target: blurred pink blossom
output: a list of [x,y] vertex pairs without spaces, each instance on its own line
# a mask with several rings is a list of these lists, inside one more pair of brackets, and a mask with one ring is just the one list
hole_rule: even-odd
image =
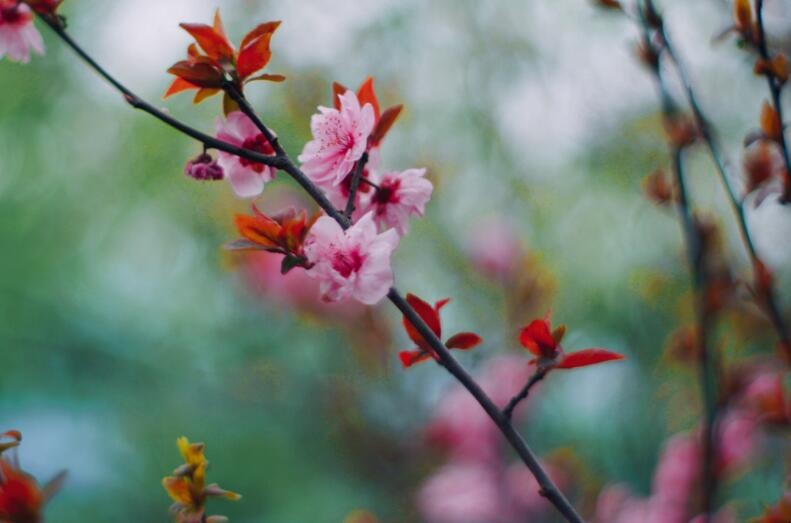
[[43,39],[33,23],[33,14],[29,7],[23,2],[21,3],[15,0],[0,0],[0,59],[6,56],[12,61],[27,63],[30,59],[31,49],[38,54],[43,54],[44,50]]
[[[265,183],[273,179],[275,172],[271,167],[242,158],[219,150],[218,157],[218,164],[222,168],[236,195],[242,198],[252,198],[258,196],[263,190]],[[216,124],[217,138],[230,144],[266,155],[272,155],[274,151],[264,136],[256,127],[249,117],[238,110],[227,115],[226,119],[218,118]]]
[[417,503],[419,512],[427,523],[506,523],[511,521],[503,504],[500,483],[496,470],[484,464],[476,463],[452,463],[443,467],[424,484],[419,493]]
[[390,258],[398,244],[399,238],[396,232],[390,229],[382,233],[377,233],[372,214],[368,213],[345,232],[336,221],[328,216],[321,216],[313,226],[305,242],[305,254],[313,267],[308,270],[308,275],[320,281],[322,298],[327,301],[336,302],[343,301],[353,298],[365,304],[370,305],[377,303],[386,295],[393,282],[393,277]]
[[469,236],[470,242],[467,247],[468,256],[476,269],[489,278],[502,281],[506,281],[512,278],[519,266],[520,259],[522,255],[522,246],[517,235],[510,224],[501,217],[493,217],[484,220],[475,225]]

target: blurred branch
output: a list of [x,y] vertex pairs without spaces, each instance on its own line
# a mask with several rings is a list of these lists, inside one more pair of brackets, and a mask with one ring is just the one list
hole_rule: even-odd
[[720,179],[733,209],[742,239],[750,259],[753,271],[753,279],[756,289],[762,289],[763,305],[780,342],[782,352],[788,363],[791,363],[791,337],[774,289],[773,285],[766,286],[764,282],[766,266],[758,255],[746,222],[744,201],[736,196],[736,192],[731,183],[731,177],[726,165],[715,130],[706,114],[703,110],[694,90],[688,73],[672,44],[662,17],[653,6],[653,0],[646,0],[645,4],[653,19],[652,24],[662,48],[655,50],[659,53],[665,52],[674,66],[681,80],[689,104],[700,132],[714,162]]
[[[692,142],[680,142],[669,135],[668,141],[677,191],[676,205],[683,231],[694,294],[701,391],[704,404],[703,426],[702,503],[704,522],[708,523],[717,489],[717,479],[715,467],[716,447],[716,426],[718,414],[715,356],[709,345],[709,333],[711,329],[711,317],[707,303],[708,282],[704,248],[701,232],[692,212],[683,165],[683,150]],[[640,19],[643,46],[655,57],[651,68],[660,96],[666,130],[674,127],[679,117],[679,111],[671,95],[662,72],[660,62],[663,50],[667,52],[667,46],[657,46],[651,39],[652,28],[663,32],[661,21],[656,15],[650,0],[646,4],[647,13],[640,11]],[[660,21],[659,26],[651,23],[651,19]],[[705,139],[704,130],[699,130]]]
[[[785,133],[781,95],[783,85],[783,81],[774,74],[767,72],[766,77],[772,100],[775,111],[781,124],[781,131],[778,138],[779,144],[781,148],[785,165],[785,181],[782,201],[787,204],[791,203],[791,159],[786,138]],[[757,47],[759,55],[766,63],[770,63],[772,59],[768,48],[764,24],[763,10],[764,0],[756,0],[757,36]]]
[[[245,149],[235,147],[193,129],[155,108],[135,95],[96,63],[82,48],[77,45],[57,22],[41,17],[58,36],[114,87],[121,92],[132,106],[141,109],[181,132],[199,141],[208,147],[215,148],[257,162],[263,163],[284,171],[300,184],[324,211],[346,230],[351,224],[350,220],[332,205],[319,188],[315,186],[291,159],[278,143],[275,135],[264,124],[241,93],[231,86],[225,86],[226,92],[236,101],[240,108],[255,124],[272,146],[275,152],[274,156],[261,155]],[[389,299],[416,329],[437,354],[439,363],[462,384],[483,408],[535,477],[540,487],[539,493],[548,500],[568,522],[583,523],[582,519],[571,504],[552,481],[522,437],[480,386],[451,354],[441,341],[395,288],[391,288],[388,294]]]

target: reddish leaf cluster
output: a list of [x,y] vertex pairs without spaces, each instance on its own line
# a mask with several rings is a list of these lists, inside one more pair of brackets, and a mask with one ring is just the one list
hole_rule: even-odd
[[[361,106],[370,103],[374,109],[375,120],[374,129],[369,138],[369,149],[379,145],[398,117],[403,108],[402,104],[390,107],[381,112],[379,102],[374,87],[374,82],[372,77],[368,77],[359,88],[357,92],[357,97]],[[348,89],[340,83],[333,82],[333,104],[336,110],[340,110],[341,106],[339,96],[345,93]]]
[[36,12],[43,15],[54,15],[59,7],[63,0],[24,0],[27,5]]
[[[187,90],[198,89],[193,102],[198,103],[222,90],[227,81],[241,92],[244,84],[255,80],[282,81],[286,78],[281,75],[266,74],[254,75],[268,64],[272,56],[270,41],[280,22],[276,21],[260,24],[247,34],[242,41],[238,52],[233,46],[226,35],[218,10],[212,25],[191,23],[182,23],[181,27],[197,41],[188,47],[187,58],[175,64],[167,71],[177,77],[165,93],[165,97]],[[237,108],[226,94],[224,106],[227,113]]]
[[609,361],[625,359],[623,355],[603,349],[597,348],[584,349],[567,355],[559,345],[565,333],[565,326],[561,325],[553,331],[548,319],[536,319],[522,329],[520,333],[519,340],[523,347],[536,357],[530,363],[545,369],[549,368],[568,369],[592,365]]
[[262,250],[284,255],[282,270],[284,274],[296,266],[306,266],[307,262],[303,249],[304,242],[311,227],[319,215],[315,215],[309,218],[305,210],[298,211],[292,208],[282,213],[272,216],[266,215],[253,206],[253,215],[235,215],[235,221],[236,229],[243,238],[226,245],[231,250]]
[[[64,472],[60,474],[42,488],[38,484],[34,478],[21,470],[17,459],[7,460],[0,456],[0,518],[0,523],[39,523],[42,519],[42,511],[45,504],[57,491],[65,476]],[[17,431],[10,431],[0,434],[0,455],[4,452],[19,445],[23,436]]]
[[[399,357],[403,366],[407,368],[432,358],[438,361],[438,355],[408,319],[404,315],[403,324],[409,338],[417,345],[416,349],[399,352]],[[439,339],[442,339],[442,329],[440,311],[450,300],[446,298],[437,302],[433,306],[413,294],[407,294],[406,300]],[[478,345],[483,341],[481,337],[471,332],[461,332],[452,336],[444,343],[448,349],[469,350]]]

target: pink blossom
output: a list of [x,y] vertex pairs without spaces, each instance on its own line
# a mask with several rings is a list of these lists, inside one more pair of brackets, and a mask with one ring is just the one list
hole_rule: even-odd
[[369,305],[379,302],[387,293],[393,282],[390,257],[399,240],[397,233],[392,228],[378,235],[372,213],[368,213],[345,232],[332,217],[324,216],[318,219],[311,229],[305,243],[305,252],[309,262],[314,265],[307,273],[319,281],[323,300],[333,302],[342,301],[352,298]]
[[442,468],[425,483],[419,491],[417,503],[419,512],[427,523],[504,523],[510,521],[502,504],[502,494],[499,489],[497,471],[485,465],[470,463],[452,463]]
[[341,106],[340,110],[319,106],[320,113],[313,115],[311,122],[312,140],[305,145],[302,154],[298,157],[304,171],[311,180],[320,185],[339,185],[350,173],[358,160],[362,157],[368,146],[368,139],[374,127],[375,115],[373,107],[368,102],[361,108],[357,97],[353,91],[348,91],[339,97]]
[[500,217],[494,217],[483,220],[475,225],[472,232],[469,236],[471,240],[467,248],[468,255],[473,265],[482,273],[491,279],[506,281],[512,278],[518,269],[522,251],[522,247],[518,238],[511,225]]
[[43,54],[44,50],[43,39],[33,23],[33,14],[29,7],[23,2],[0,0],[0,59],[7,55],[10,60],[23,63],[29,62],[31,49],[39,54]]
[[185,175],[194,179],[203,181],[208,180],[221,180],[224,176],[223,170],[216,161],[208,153],[203,153],[198,156],[187,163],[185,167]]
[[381,174],[375,173],[372,177],[378,187],[371,195],[368,205],[368,209],[374,211],[374,218],[378,224],[387,228],[392,227],[401,235],[407,234],[409,226],[409,219],[411,215],[423,216],[426,205],[431,197],[433,186],[430,181],[425,178],[426,169],[410,169],[400,172],[392,171]]
[[661,453],[657,467],[655,471],[652,486],[654,495],[661,499],[666,506],[681,507],[686,507],[689,502],[689,498],[698,481],[701,465],[701,452],[700,445],[692,434],[685,432],[674,436],[667,441]]
[[[219,150],[218,164],[223,170],[237,196],[244,198],[250,198],[258,196],[263,190],[265,183],[273,179],[275,172],[271,167],[242,158]],[[272,155],[274,151],[264,136],[247,116],[238,110],[227,115],[226,120],[218,119],[216,123],[217,138],[228,143],[266,155]]]
[[[351,177],[346,177],[340,184],[336,185],[330,184],[322,186],[322,189],[332,204],[338,209],[345,209],[350,193],[351,181]],[[373,193],[373,188],[364,181],[361,181],[356,195],[355,210],[352,217],[355,222],[367,211],[368,203]],[[373,172],[377,170],[381,162],[381,156],[379,147],[374,147],[369,152],[369,158],[363,171],[363,180],[370,179]]]
[[757,446],[760,433],[757,420],[752,414],[740,409],[732,409],[723,416],[719,423],[718,458],[718,464],[722,472],[727,473],[735,472],[745,467],[753,456]]

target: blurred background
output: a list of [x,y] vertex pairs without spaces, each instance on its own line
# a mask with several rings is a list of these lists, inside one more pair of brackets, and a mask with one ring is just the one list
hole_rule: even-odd
[[[0,337],[0,427],[22,430],[21,464],[42,481],[67,468],[69,480],[47,510],[49,521],[166,521],[169,501],[159,481],[181,462],[174,442],[181,434],[207,444],[211,480],[245,495],[241,502],[209,505],[235,522],[340,522],[355,509],[368,509],[384,522],[447,522],[426,502],[428,488],[452,500],[454,485],[466,485],[478,495],[475,473],[458,481],[430,482],[454,460],[442,449],[449,415],[469,422],[473,446],[489,436],[474,432],[478,412],[435,364],[401,370],[396,351],[411,347],[392,308],[327,307],[317,303],[315,287],[295,273],[284,280],[269,257],[232,256],[220,247],[234,237],[232,215],[250,209],[223,183],[198,183],[182,175],[184,164],[200,147],[127,105],[42,27],[48,53],[26,66],[0,61]],[[178,22],[207,22],[218,6],[234,42],[260,21],[284,20],[272,43],[274,58],[268,70],[288,76],[286,84],[253,84],[248,96],[294,157],[309,138],[308,120],[317,105],[330,105],[332,80],[354,87],[373,74],[382,105],[405,104],[406,110],[383,146],[383,165],[394,170],[427,166],[436,190],[424,220],[414,220],[394,259],[397,286],[429,300],[454,298],[443,312],[444,331],[474,330],[486,344],[458,358],[485,382],[520,388],[529,356],[517,345],[518,327],[551,311],[555,322],[568,324],[566,350],[600,345],[627,355],[627,361],[550,376],[518,417],[529,442],[552,466],[584,512],[592,515],[599,488],[616,482],[647,496],[661,449],[669,435],[694,427],[700,411],[695,370],[667,353],[674,331],[691,321],[686,265],[676,215],[647,202],[641,186],[646,175],[668,163],[653,81],[633,56],[638,33],[628,20],[596,10],[589,2],[362,0],[357,2],[204,0],[80,0],[64,4],[71,34],[118,78],[138,93],[201,129],[213,132],[220,98],[192,107],[189,95],[160,101],[170,79],[165,70],[182,57],[189,40]],[[751,74],[752,60],[729,39],[714,45],[711,38],[732,23],[727,1],[663,1],[667,22],[735,168],[741,164],[743,135],[756,128],[766,83]],[[785,470],[776,447],[783,434],[772,434],[747,471],[729,478],[721,493],[742,516],[754,515],[780,495]],[[689,156],[694,198],[723,229],[725,254],[738,277],[747,274],[746,259],[707,153],[700,147]],[[791,211],[770,202],[748,212],[759,249],[778,274],[783,302],[791,300]],[[733,358],[772,353],[775,338],[749,303],[720,324],[719,345]],[[282,174],[262,195],[261,206],[272,209],[301,200],[295,186]],[[791,10],[782,0],[767,0],[769,26],[778,46],[787,40]],[[522,499],[512,521],[556,521],[540,500]],[[516,460],[503,448],[487,458],[507,467]]]

